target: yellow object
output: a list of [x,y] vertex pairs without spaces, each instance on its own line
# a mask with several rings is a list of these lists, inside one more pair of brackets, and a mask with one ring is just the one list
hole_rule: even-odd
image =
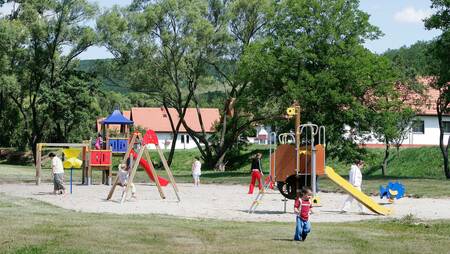
[[292,116],[296,115],[296,111],[295,107],[289,107],[291,108],[287,108],[286,112],[288,116]]
[[317,196],[316,196],[312,198],[312,205],[315,206],[321,206],[320,202],[320,198]]
[[398,193],[398,191],[389,189],[389,192],[391,196],[396,196]]
[[70,148],[66,149],[64,149],[63,152],[65,156],[65,160],[63,164],[64,168],[81,168],[82,162],[78,157],[81,151],[80,149]]
[[375,213],[383,215],[388,215],[392,213],[392,210],[387,208],[380,205],[368,196],[353,186],[347,181],[335,172],[333,168],[326,166],[325,170],[327,177],[331,179],[335,183],[342,188],[362,204],[370,210]]

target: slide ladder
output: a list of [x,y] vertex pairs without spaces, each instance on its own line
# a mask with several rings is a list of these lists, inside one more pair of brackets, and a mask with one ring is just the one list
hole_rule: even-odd
[[371,198],[358,189],[353,186],[346,180],[336,173],[333,168],[327,166],[325,169],[326,174],[329,179],[342,188],[349,194],[366,207],[373,212],[382,215],[388,215],[392,213],[392,210],[381,205],[376,202]]
[[255,209],[256,210],[260,203],[262,203],[262,199],[267,192],[271,185],[271,183],[270,178],[268,182],[267,179],[266,180],[263,186],[263,191],[259,191],[258,195],[256,197],[252,203],[251,207],[249,208],[248,213],[254,213]]

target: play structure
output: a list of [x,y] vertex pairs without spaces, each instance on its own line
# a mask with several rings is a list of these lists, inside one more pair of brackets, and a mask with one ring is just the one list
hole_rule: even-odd
[[77,169],[81,168],[83,161],[79,159],[78,158],[81,151],[80,149],[73,148],[69,148],[63,150],[65,160],[62,166],[66,169],[70,169],[70,192],[72,195],[73,172],[73,168]]
[[[156,133],[149,129],[142,138],[140,133],[135,132],[127,145],[128,148],[121,163],[126,164],[130,169],[127,183],[121,196],[121,204],[125,201],[129,193],[138,167],[141,166],[146,172],[149,177],[156,185],[160,195],[161,199],[165,199],[165,195],[161,186],[167,186],[170,182],[178,201],[180,200],[176,183],[170,168],[160,147]],[[148,145],[154,145],[165,170],[168,176],[169,180],[167,180],[159,176],[154,168],[148,149]],[[119,175],[117,175],[107,197],[107,201],[111,199],[117,186],[119,183]]]
[[[295,199],[299,194],[303,186],[311,187],[313,195],[312,200],[313,205],[320,205],[320,200],[317,194],[317,177],[325,175],[332,181],[365,206],[370,210],[377,214],[386,215],[390,214],[391,210],[378,204],[372,199],[361,191],[354,187],[346,180],[340,176],[330,167],[326,166],[325,143],[326,145],[325,127],[316,125],[311,123],[301,124],[300,106],[294,103],[294,106],[287,109],[287,116],[290,118],[295,117],[295,133],[284,133],[279,135],[279,139],[280,145],[277,146],[274,152],[270,151],[270,179],[284,197],[288,199]],[[266,192],[260,192],[254,200],[249,210],[249,213],[254,212],[261,201]]]
[[[80,167],[82,170],[82,184],[90,185],[92,182],[92,169],[102,170],[102,184],[110,184],[112,176],[112,154],[111,150],[91,150],[89,143],[38,143],[36,146],[36,185],[39,185],[41,181],[42,161],[42,152],[46,150],[65,149],[64,151],[71,151],[69,149],[78,149],[79,153],[75,156],[70,152],[63,158],[65,165],[69,165],[68,163],[73,163],[76,156],[77,160],[81,153],[81,163]],[[77,166],[72,168],[78,168]]]
[[391,204],[394,202],[394,199],[398,199],[402,198],[405,194],[405,186],[397,181],[395,182],[388,182],[387,186],[386,187],[380,186],[380,197],[382,200],[385,196]]
[[[127,152],[128,148],[128,143],[130,136],[131,127],[133,126],[133,121],[130,120],[123,116],[119,109],[115,109],[105,120],[101,121],[101,128],[102,136],[105,137],[105,140],[103,149],[111,150],[113,154],[123,154]],[[117,128],[109,128],[113,126]]]

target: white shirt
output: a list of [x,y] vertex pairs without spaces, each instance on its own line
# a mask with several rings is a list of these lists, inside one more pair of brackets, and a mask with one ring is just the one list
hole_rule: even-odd
[[64,173],[63,163],[61,159],[59,157],[55,156],[52,160],[52,171],[54,174],[63,173]]
[[349,181],[353,186],[357,187],[361,187],[362,183],[362,174],[358,166],[353,164],[351,167],[349,174]]
[[118,175],[119,181],[122,185],[126,185],[127,183],[127,182],[129,175],[128,171],[122,170],[119,166]]
[[197,160],[196,159],[192,165],[192,173],[196,175],[201,175],[201,162]]

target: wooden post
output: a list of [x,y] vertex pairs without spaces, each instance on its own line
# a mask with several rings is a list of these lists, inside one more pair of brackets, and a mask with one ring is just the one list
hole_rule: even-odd
[[92,173],[91,158],[92,154],[89,150],[88,154],[88,158],[89,162],[88,160],[87,173],[87,184],[88,186],[92,184]]
[[[154,170],[154,166],[150,157],[147,149],[145,145],[143,145],[141,149],[144,149],[145,157],[147,161],[150,165],[150,170],[153,175],[154,179],[155,182],[159,192],[162,199],[165,199],[165,196],[161,187],[158,176],[155,169]],[[139,163],[139,161],[136,162]]]
[[160,147],[159,144],[155,144],[155,146],[157,150],[164,167],[166,171],[170,181],[173,187],[175,193],[177,197],[178,201],[180,201],[180,198],[178,193],[178,189],[174,178],[170,168]]
[[[132,149],[137,137],[140,135],[138,134],[133,134],[131,141],[129,142],[127,151],[124,156],[122,161],[121,164],[125,164],[126,163],[128,158],[130,155]],[[107,197],[107,201],[111,199],[117,185],[119,180],[119,175],[117,175],[112,186],[110,191]]]
[[42,147],[41,143],[38,143],[36,149],[36,168],[36,185],[40,185],[41,179],[41,147]]
[[134,177],[136,174],[137,169],[139,166],[139,162],[141,159],[144,152],[145,147],[142,147],[139,151],[138,155],[129,176],[128,175],[127,187],[125,188],[125,192],[126,193],[122,194],[122,198],[120,201],[121,205],[124,202],[128,195],[128,192],[130,192],[131,185],[133,182]]

